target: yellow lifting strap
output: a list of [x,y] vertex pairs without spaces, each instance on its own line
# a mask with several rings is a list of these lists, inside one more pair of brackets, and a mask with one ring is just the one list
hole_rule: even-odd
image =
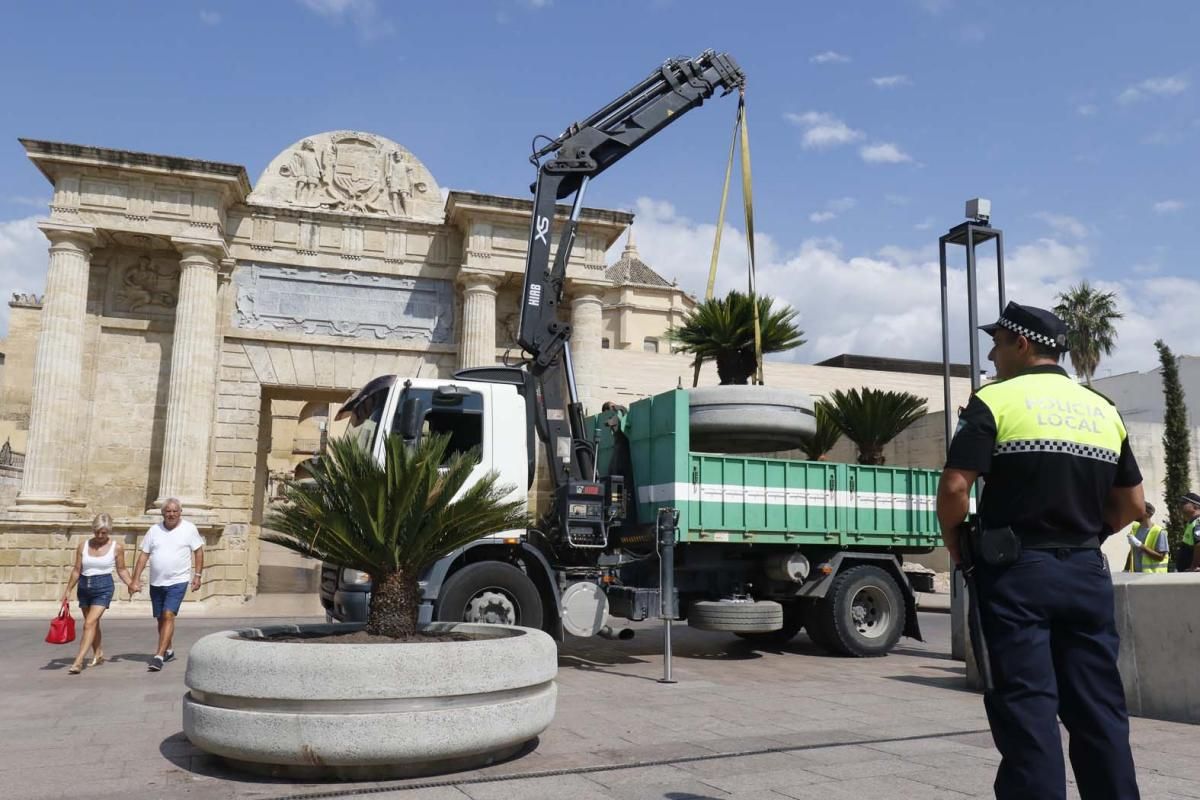
[[[754,232],[751,160],[744,88],[739,90],[739,101],[723,185],[705,296],[706,301],[713,299],[716,274],[735,152],[740,144],[743,201],[745,218],[749,263],[749,295],[753,304],[756,364],[754,382],[761,385],[763,381],[761,324],[757,300],[756,287]],[[693,386],[697,385],[700,369],[700,361],[696,360]]]

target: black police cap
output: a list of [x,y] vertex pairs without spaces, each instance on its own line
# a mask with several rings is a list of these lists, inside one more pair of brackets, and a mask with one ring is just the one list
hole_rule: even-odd
[[992,324],[980,326],[980,330],[990,335],[1001,327],[1030,340],[1062,352],[1067,351],[1067,326],[1056,314],[1041,308],[1009,302],[998,320]]

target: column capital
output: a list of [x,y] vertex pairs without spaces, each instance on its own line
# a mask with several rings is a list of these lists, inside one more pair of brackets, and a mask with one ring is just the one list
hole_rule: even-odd
[[571,301],[584,300],[595,302],[601,302],[603,293],[608,289],[612,288],[612,283],[606,280],[600,280],[581,278],[567,278],[566,291],[571,296]]
[[466,270],[464,269],[459,271],[456,279],[457,283],[463,287],[465,291],[485,291],[495,295],[496,290],[506,277],[506,273],[493,271]]
[[184,237],[171,237],[171,242],[180,253],[183,259],[192,259],[209,261],[215,269],[221,261],[227,258],[229,254],[227,245],[223,240],[202,238]]
[[100,242],[95,228],[84,224],[53,220],[43,220],[38,222],[38,227],[51,243],[52,248],[61,246],[74,247],[88,254]]

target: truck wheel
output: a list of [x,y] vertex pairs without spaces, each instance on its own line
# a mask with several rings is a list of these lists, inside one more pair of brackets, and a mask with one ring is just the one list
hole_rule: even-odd
[[782,603],[783,615],[783,623],[780,629],[770,632],[757,632],[735,631],[736,635],[754,645],[769,648],[776,648],[785,646],[799,633],[803,626],[803,617],[799,603],[793,602]]
[[783,624],[783,609],[779,603],[772,601],[759,601],[751,602],[723,600],[719,601],[699,601],[690,605],[687,614],[688,626],[701,630],[741,633],[766,633],[779,630]]
[[861,565],[849,569],[837,575],[825,598],[818,604],[818,626],[828,641],[822,645],[836,652],[855,657],[881,656],[890,651],[899,639],[903,628],[905,613],[904,599],[896,582],[885,570],[875,566]]
[[505,562],[492,561],[469,564],[451,575],[442,586],[435,616],[438,621],[487,623],[516,625],[538,629],[542,628],[543,612],[541,598],[532,580],[518,568]]

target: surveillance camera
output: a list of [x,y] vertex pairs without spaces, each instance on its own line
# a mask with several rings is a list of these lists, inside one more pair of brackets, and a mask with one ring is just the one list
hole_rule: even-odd
[[985,223],[990,220],[990,211],[991,207],[990,200],[983,198],[974,198],[967,201],[965,207],[965,216],[969,219],[976,221]]

